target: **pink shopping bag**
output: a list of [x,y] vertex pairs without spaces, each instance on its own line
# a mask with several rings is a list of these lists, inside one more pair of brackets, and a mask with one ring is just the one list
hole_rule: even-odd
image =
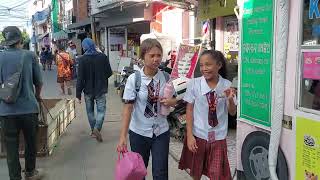
[[[147,170],[144,164],[144,162],[142,157],[140,154],[133,152],[124,152],[120,153],[119,151],[118,155],[118,159],[116,163],[115,172],[115,180],[142,180],[147,174]],[[122,157],[119,156],[123,155],[122,156]]]

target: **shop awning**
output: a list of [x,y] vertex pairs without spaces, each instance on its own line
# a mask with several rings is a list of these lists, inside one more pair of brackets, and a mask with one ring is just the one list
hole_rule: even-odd
[[197,6],[198,4],[198,0],[111,0],[107,1],[101,1],[97,3],[98,10],[93,13],[94,17],[95,16],[104,12],[108,10],[116,8],[121,7],[124,9],[130,7],[142,5],[146,6],[146,5],[154,2],[157,3],[162,3],[170,6],[179,8],[184,9],[191,9],[191,5],[193,6]]
[[57,40],[68,39],[68,33],[72,33],[69,31],[68,31],[63,30],[59,31],[55,33],[52,34],[52,39]]
[[199,0],[198,16],[200,20],[212,19],[220,16],[224,16],[233,15],[234,13],[234,9],[237,5],[237,0]]
[[38,36],[37,40],[40,41],[45,37],[49,35],[48,31],[47,33],[45,33],[41,35]]
[[32,16],[32,20],[35,24],[40,25],[46,22],[48,18],[49,14],[49,10],[50,11],[48,7],[47,9],[46,9],[42,11],[37,12],[33,15]]
[[119,10],[111,11],[112,10],[107,11],[105,11],[102,13],[94,16],[98,18],[97,20],[99,23],[98,27],[102,28],[106,27],[110,27],[117,26],[146,21],[150,21],[151,20],[149,17],[145,17],[145,14],[147,14],[147,10],[145,9],[145,5],[140,4],[130,8],[127,8],[125,13],[124,13]]
[[66,28],[70,30],[71,29],[77,29],[84,26],[91,24],[91,22],[90,18],[88,18],[84,20],[79,22],[70,24],[70,25]]

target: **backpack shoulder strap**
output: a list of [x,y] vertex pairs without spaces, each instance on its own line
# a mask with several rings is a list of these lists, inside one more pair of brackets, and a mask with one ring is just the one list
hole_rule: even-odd
[[135,70],[137,71],[133,72],[135,73],[135,88],[136,92],[139,92],[141,84],[141,75],[140,71]]
[[170,79],[170,74],[164,71],[163,70],[163,74],[165,78],[165,79],[167,83]]

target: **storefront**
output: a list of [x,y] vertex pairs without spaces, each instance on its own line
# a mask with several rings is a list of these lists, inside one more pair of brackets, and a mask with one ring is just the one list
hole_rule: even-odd
[[97,35],[100,46],[105,47],[105,51],[109,56],[111,66],[114,71],[118,71],[123,65],[128,64],[129,59],[139,57],[139,48],[141,41],[144,37],[148,37],[159,38],[164,49],[164,58],[168,57],[168,52],[178,48],[178,46],[184,39],[189,40],[191,32],[193,32],[194,26],[190,28],[192,23],[190,23],[189,12],[186,10],[191,4],[174,1],[161,1],[147,2],[143,1],[139,2],[129,1],[130,0],[117,4],[110,4],[102,3],[98,4],[98,9],[93,16],[93,17],[99,24],[97,28]]
[[147,7],[143,4],[132,6],[126,8],[126,4],[123,4],[123,9],[114,8],[99,13],[94,15],[94,18],[100,23],[97,27],[98,33],[97,32],[98,42],[99,46],[105,47],[105,53],[108,55],[112,69],[117,72],[121,71],[122,67],[125,66],[130,65],[131,58],[137,58],[139,52],[140,40],[141,35],[145,34],[150,33],[150,14],[151,8]]
[[239,27],[238,20],[234,12],[234,8],[236,7],[236,0],[219,1],[213,0],[199,0],[199,6],[198,17],[202,22],[203,25],[206,21],[209,21],[210,30],[210,34],[207,38],[207,47],[209,46],[213,49],[223,52],[227,60],[228,77],[227,78],[231,81],[237,77],[237,73],[239,56],[238,57],[239,49]]
[[101,42],[105,41],[105,43],[108,43],[106,47],[107,47],[109,57],[112,69],[115,71],[121,71],[122,67],[130,65],[132,59],[137,59],[139,55],[140,37],[144,34],[150,33],[150,22],[144,21],[146,22],[141,22],[133,23],[121,26],[111,27],[107,28],[107,37],[103,36],[104,34],[101,37]]
[[[79,22],[68,25],[67,30],[66,30],[68,34],[68,40],[72,40],[72,42],[76,45],[77,53],[80,55],[84,53],[82,47],[81,42],[82,44],[83,39],[87,38],[87,37],[91,38],[92,31],[91,26],[91,22],[90,18],[87,18]],[[68,43],[64,42],[66,46],[68,45],[66,44]]]
[[301,1],[287,0],[282,0],[280,6],[280,0],[268,0],[257,3],[252,0],[247,0],[244,4],[238,3],[242,12],[241,21],[242,26],[240,30],[241,38],[241,51],[239,55],[241,60],[239,78],[239,114],[237,128],[237,165],[238,179],[268,179],[277,175],[280,180],[298,180],[302,179],[311,180],[320,178],[320,103],[320,61],[320,32],[320,17],[319,2],[306,0]]

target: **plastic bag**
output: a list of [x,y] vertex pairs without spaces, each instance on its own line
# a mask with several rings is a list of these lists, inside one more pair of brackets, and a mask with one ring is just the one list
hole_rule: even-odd
[[119,151],[118,155],[118,159],[116,163],[115,174],[115,180],[142,180],[147,174],[147,170],[144,163],[142,156],[140,154],[133,152],[126,152],[120,153]]

